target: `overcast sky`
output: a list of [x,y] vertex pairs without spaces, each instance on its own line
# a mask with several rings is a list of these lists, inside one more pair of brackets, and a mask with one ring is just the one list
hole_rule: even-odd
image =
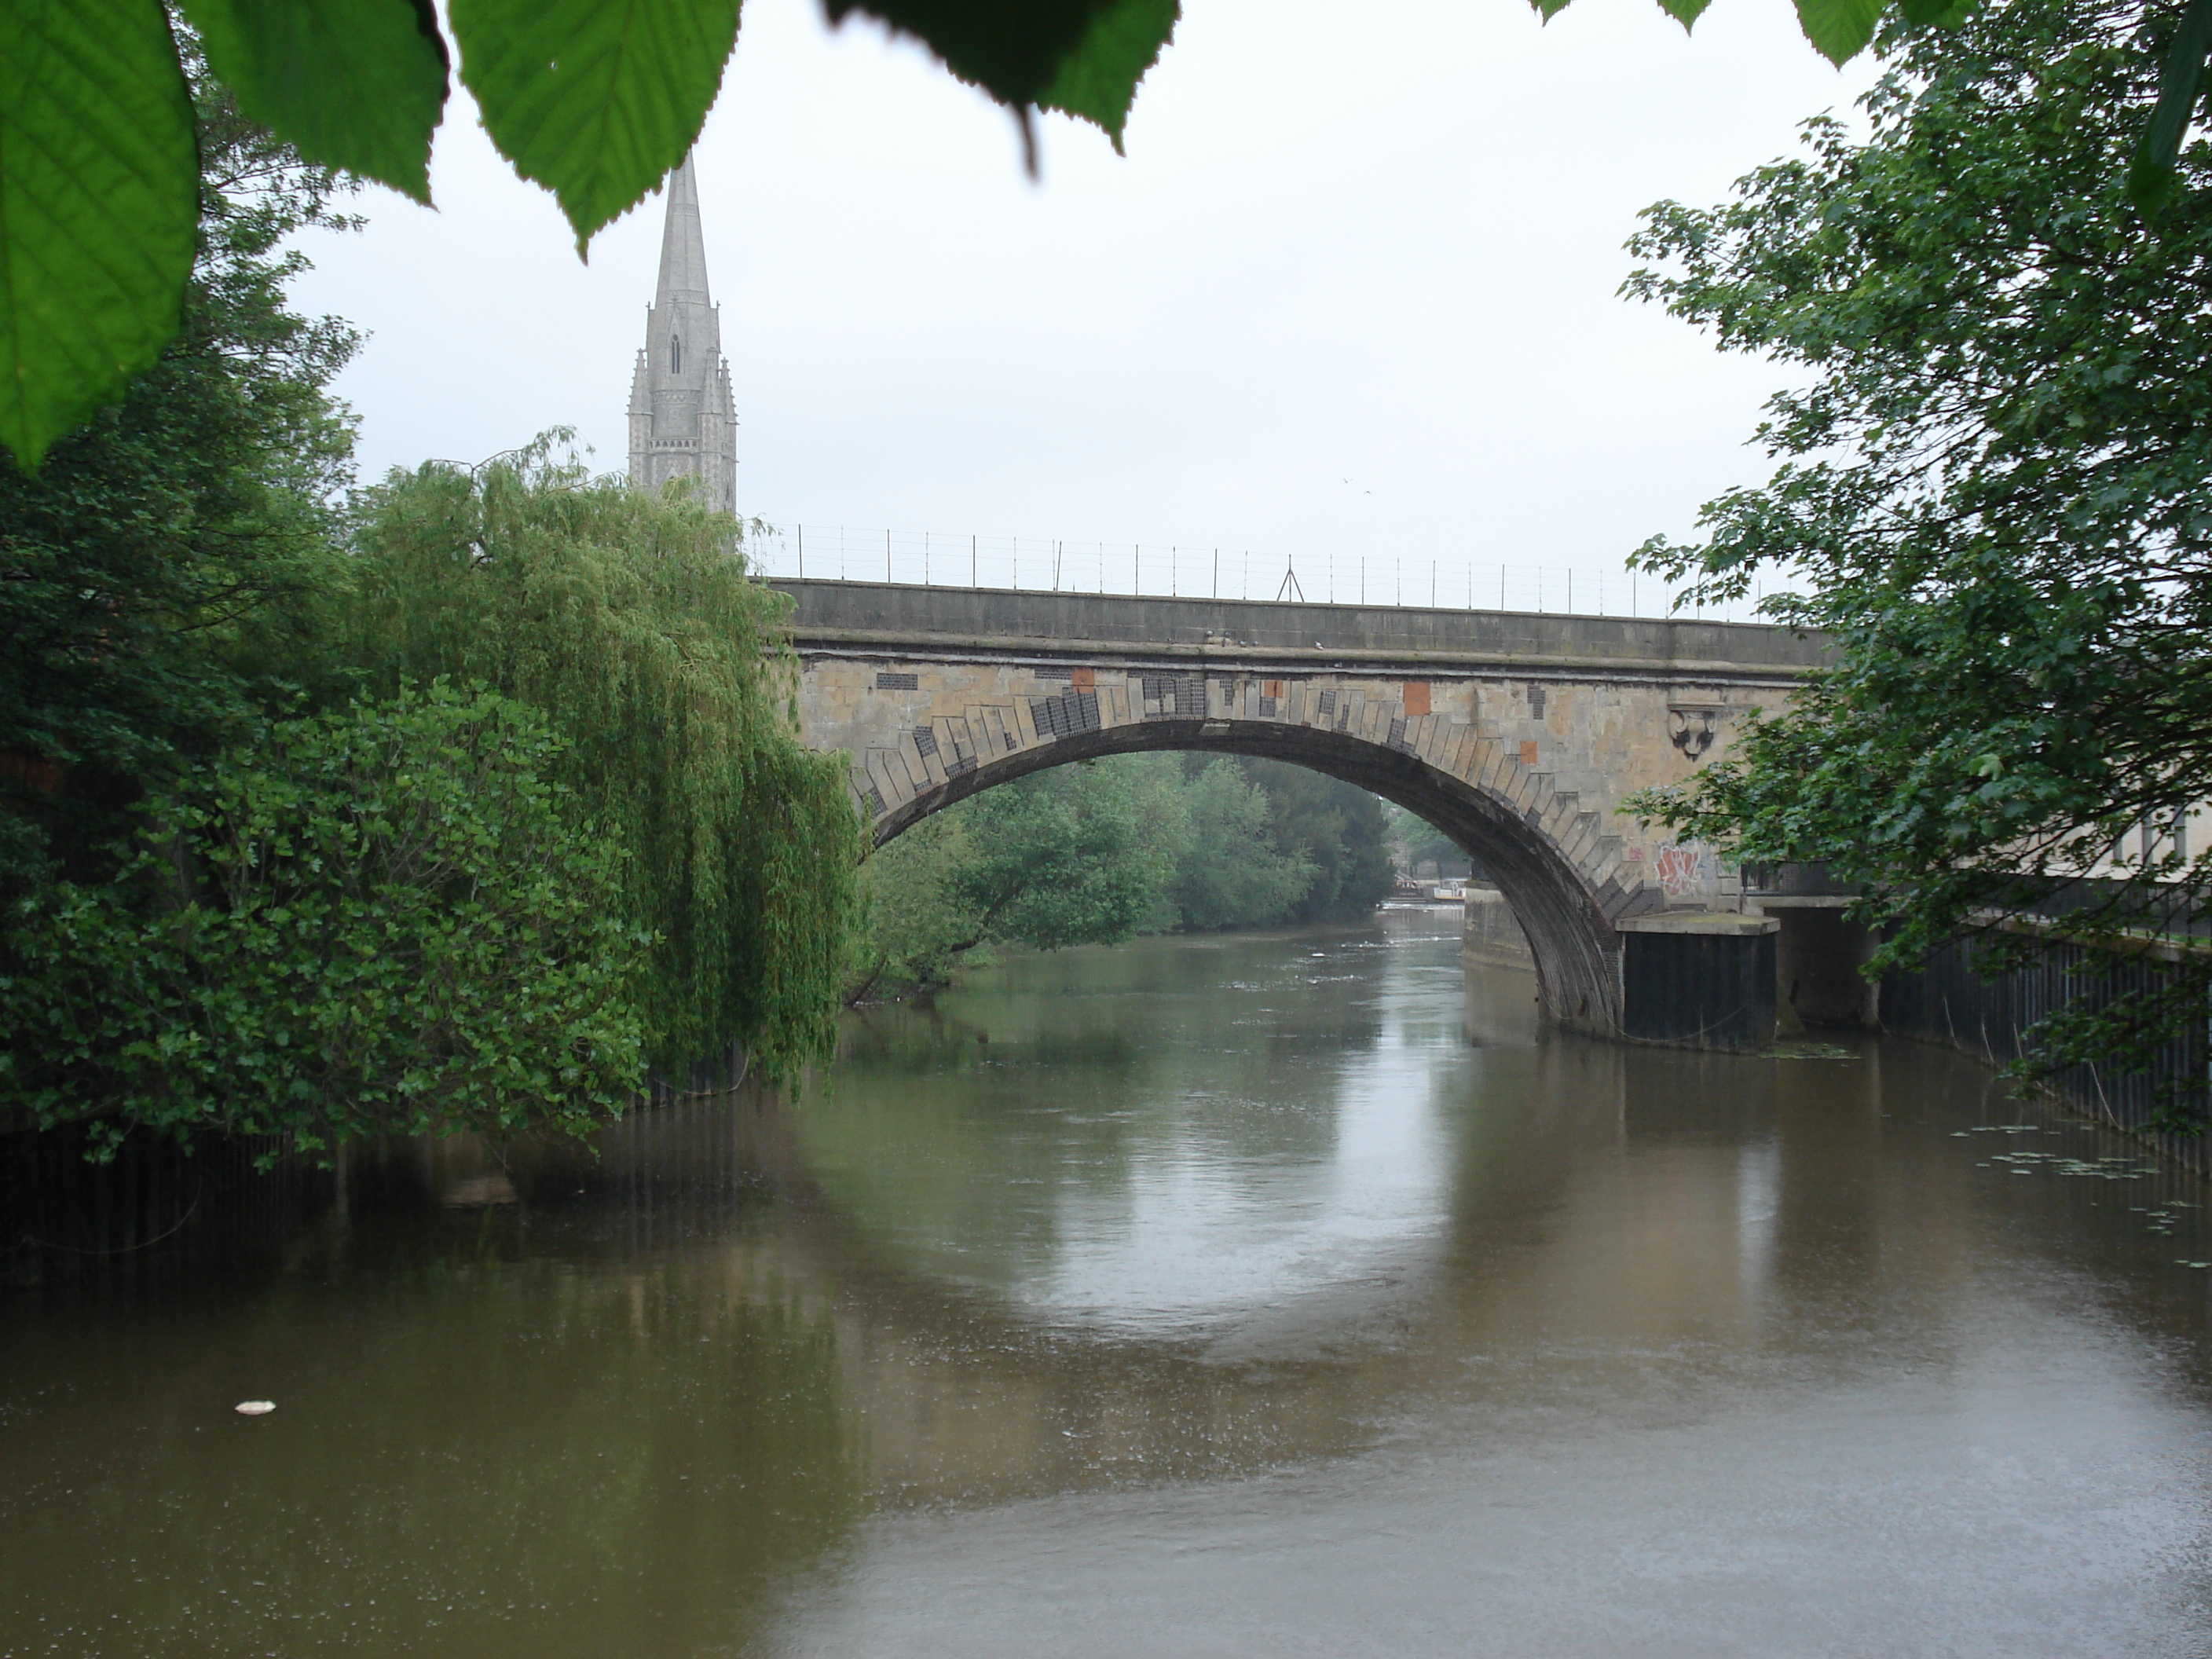
[[[750,0],[738,49],[696,154],[710,270],[738,392],[742,510],[806,530],[813,569],[837,527],[1022,538],[1180,550],[1185,592],[1200,550],[1249,550],[1259,589],[1293,558],[1310,597],[1331,568],[1341,596],[1363,556],[1379,592],[1386,562],[1401,562],[1407,588],[1495,587],[1498,564],[1559,573],[1612,571],[1650,532],[1688,531],[1698,501],[1765,471],[1745,442],[1777,371],[1719,354],[1687,326],[1616,297],[1638,210],[1659,198],[1716,202],[1739,173],[1794,148],[1798,120],[1850,105],[1869,74],[1832,70],[1801,40],[1786,0],[1718,0],[1689,39],[1649,0],[1579,0],[1547,27],[1516,0],[1190,0],[1176,39],[1139,92],[1121,158],[1094,129],[1054,117],[1042,125],[1042,179],[1027,179],[1012,117],[872,24],[829,30],[814,0]],[[610,470],[625,464],[625,405],[660,237],[658,197],[599,236],[582,264],[550,199],[507,171],[459,101],[438,139],[433,212],[374,191],[364,234],[318,241],[299,301],[356,320],[372,337],[337,388],[362,413],[363,477],[431,457],[471,461],[568,423]]]

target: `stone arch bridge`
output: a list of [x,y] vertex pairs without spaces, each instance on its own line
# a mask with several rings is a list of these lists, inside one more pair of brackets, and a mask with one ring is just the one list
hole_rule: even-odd
[[1033,770],[1097,756],[1161,748],[1278,757],[1351,781],[1412,810],[1461,842],[1492,874],[1529,939],[1546,1010],[1562,1024],[1603,1036],[1716,1047],[1753,1046],[1771,1036],[1774,1016],[1772,922],[1732,914],[1712,859],[1649,836],[1615,810],[1632,790],[1680,781],[1723,756],[1751,709],[1779,705],[1822,653],[1820,641],[1772,627],[1692,621],[1084,594],[799,580],[775,584],[793,599],[799,724],[809,746],[849,756],[853,787],[880,844],[939,807]]

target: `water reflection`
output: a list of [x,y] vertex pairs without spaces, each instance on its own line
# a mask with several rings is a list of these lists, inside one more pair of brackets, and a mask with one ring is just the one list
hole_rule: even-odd
[[[1437,1255],[1449,1206],[1450,1074],[1439,1073],[1431,983],[1458,994],[1457,964],[1401,948],[1405,939],[1360,933],[1258,951],[1249,942],[1133,951],[1007,971],[926,1013],[889,1011],[869,1020],[830,1093],[794,1118],[803,1163],[831,1205],[882,1254],[945,1282],[989,1294],[1015,1316],[1120,1337],[1218,1334],[1225,1322],[1351,1284],[1401,1277]],[[1104,969],[1096,987],[1071,995],[1070,971]]]
[[[348,1199],[271,1278],[181,1298],[0,1303],[0,1655],[233,1652],[580,1656],[1240,1653],[2200,1653],[2209,1650],[2208,1284],[2202,1191],[2093,1130],[2009,1103],[1978,1067],[1935,1050],[1866,1040],[1778,1059],[1689,1055],[1540,1037],[1526,977],[1461,971],[1449,932],[1419,912],[1354,931],[1138,945],[1013,962],[927,1011],[887,1011],[854,1024],[835,1076],[797,1109],[715,1103],[641,1115],[607,1135],[592,1160],[553,1146],[398,1146],[356,1163]],[[228,1407],[258,1395],[279,1411],[248,1423]]]

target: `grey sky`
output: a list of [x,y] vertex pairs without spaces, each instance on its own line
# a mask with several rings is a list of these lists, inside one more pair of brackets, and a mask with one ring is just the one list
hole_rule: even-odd
[[[1291,0],[1191,0],[1176,41],[1140,91],[1122,159],[1090,127],[1045,122],[1041,183],[1024,177],[1011,118],[871,25],[829,31],[811,0],[752,0],[736,59],[697,152],[710,264],[738,393],[741,507],[778,523],[975,533],[1243,551],[1275,574],[1293,556],[1310,593],[1324,563],[1398,560],[1424,589],[1429,565],[1607,569],[1652,531],[1686,531],[1698,501],[1764,470],[1744,442],[1776,372],[1719,356],[1687,327],[1615,298],[1637,210],[1659,198],[1716,201],[1735,175],[1793,147],[1798,119],[1850,103],[1869,72],[1836,73],[1802,41],[1786,0],[1720,0],[1689,40],[1648,0],[1579,0],[1547,28],[1517,0],[1397,0],[1355,7]],[[364,476],[431,456],[473,460],[568,422],[610,469],[624,463],[623,404],[654,272],[659,198],[602,234],[580,265],[550,198],[507,173],[459,105],[438,143],[434,214],[378,191],[363,236],[320,242],[301,301],[354,319],[374,336],[339,388],[364,416]]]

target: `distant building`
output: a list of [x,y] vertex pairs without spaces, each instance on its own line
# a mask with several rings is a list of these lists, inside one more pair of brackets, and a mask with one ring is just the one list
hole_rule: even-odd
[[672,477],[692,476],[702,479],[702,495],[708,506],[736,513],[736,420],[730,370],[720,346],[719,310],[710,298],[698,198],[691,159],[688,155],[665,181],[666,209],[656,296],[647,313],[645,349],[638,355],[629,406],[629,479],[635,487],[656,489]]

